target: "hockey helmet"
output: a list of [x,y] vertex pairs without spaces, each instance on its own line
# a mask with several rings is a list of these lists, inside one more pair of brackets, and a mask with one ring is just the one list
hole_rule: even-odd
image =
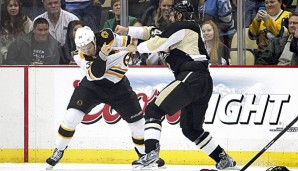
[[276,167],[271,167],[266,170],[267,171],[289,171],[289,169],[288,169],[284,166],[274,166]]
[[115,39],[115,33],[109,28],[104,28],[106,29],[102,29],[99,33],[96,33],[97,40],[95,41],[97,41],[97,45],[100,47],[102,47],[105,42],[107,44],[105,45],[110,45],[110,47],[113,43]]
[[181,0],[183,1],[174,4],[170,9],[170,13],[172,13],[176,16],[179,12],[183,13],[184,19],[187,20],[193,20],[194,7],[187,1],[185,0]]
[[94,32],[87,26],[83,26],[85,27],[78,28],[75,35],[75,42],[76,46],[78,49],[90,43],[91,42],[93,42],[95,45],[95,37]]

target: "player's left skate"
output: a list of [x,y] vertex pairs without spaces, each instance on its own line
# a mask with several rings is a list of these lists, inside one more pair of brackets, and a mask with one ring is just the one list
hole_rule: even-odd
[[216,168],[219,170],[238,170],[237,166],[236,168],[235,165],[236,167],[236,162],[224,151],[221,153],[220,153],[219,157],[221,158],[220,162],[219,162],[216,164]]
[[[166,168],[165,163],[165,161],[161,158],[159,158],[156,162],[158,166],[159,169],[165,169]],[[141,154],[136,147],[135,150],[139,158],[139,159],[145,155],[146,154]],[[133,167],[135,165],[137,165],[138,161],[139,160],[136,160],[132,162]]]
[[53,169],[54,166],[60,161],[63,156],[64,152],[64,150],[59,150],[56,148],[52,156],[47,159],[46,162],[48,165],[49,166],[45,169],[49,170]]
[[148,153],[143,156],[138,160],[134,162],[133,161],[132,167],[133,165],[133,170],[158,170],[158,165],[157,161],[159,160],[159,155],[160,147],[158,143],[156,146],[157,148]]

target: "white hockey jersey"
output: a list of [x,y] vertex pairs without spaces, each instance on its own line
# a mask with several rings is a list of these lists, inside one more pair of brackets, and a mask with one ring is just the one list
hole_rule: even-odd
[[[107,56],[100,52],[96,56],[92,57],[95,60],[86,60],[86,57],[82,52],[78,51],[78,53],[74,55],[74,59],[76,62],[84,72],[86,76],[89,81],[97,81],[101,80],[106,79],[114,83],[116,83],[120,81],[128,70],[128,65],[127,65],[129,58],[128,53],[125,49],[126,46],[130,44],[135,45],[137,45],[138,41],[128,36],[122,36],[116,35],[114,40],[111,45],[111,46],[114,50],[115,53],[108,56]],[[96,73],[97,69],[91,68],[94,67],[105,67],[105,69],[104,73]],[[94,64],[96,58],[100,58],[102,60],[102,64],[98,65],[99,64],[95,65]]]

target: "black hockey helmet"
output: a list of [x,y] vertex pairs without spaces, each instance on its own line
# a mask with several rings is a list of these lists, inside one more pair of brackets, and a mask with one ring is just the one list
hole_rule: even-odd
[[103,29],[99,32],[95,34],[96,38],[96,41],[98,42],[96,42],[99,47],[102,47],[105,42],[107,46],[108,45],[112,45],[114,41],[115,37],[114,33],[115,34],[110,28],[106,28],[104,29]]
[[289,171],[289,169],[288,169],[284,166],[274,166],[276,167],[271,167],[266,170],[267,171]]
[[175,3],[172,7],[171,5],[170,13],[174,13],[175,17],[179,12],[183,13],[184,19],[187,20],[193,20],[194,8],[188,1],[184,0],[183,0],[180,2]]

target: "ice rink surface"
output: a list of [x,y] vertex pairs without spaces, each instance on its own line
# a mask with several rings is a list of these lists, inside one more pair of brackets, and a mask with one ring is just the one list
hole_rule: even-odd
[[[64,164],[60,163],[51,171],[127,171],[131,170],[131,165],[111,164]],[[34,164],[30,163],[26,164],[4,163],[0,163],[0,171],[46,171],[46,164]],[[199,171],[202,169],[215,169],[214,167],[210,166],[200,166],[178,165],[167,165],[167,167],[162,169],[157,170],[160,171]],[[252,166],[248,168],[247,167],[246,171],[265,171],[269,168],[267,167],[256,167]],[[287,168],[291,171],[298,171],[298,168]],[[241,168],[241,166],[238,167]]]

